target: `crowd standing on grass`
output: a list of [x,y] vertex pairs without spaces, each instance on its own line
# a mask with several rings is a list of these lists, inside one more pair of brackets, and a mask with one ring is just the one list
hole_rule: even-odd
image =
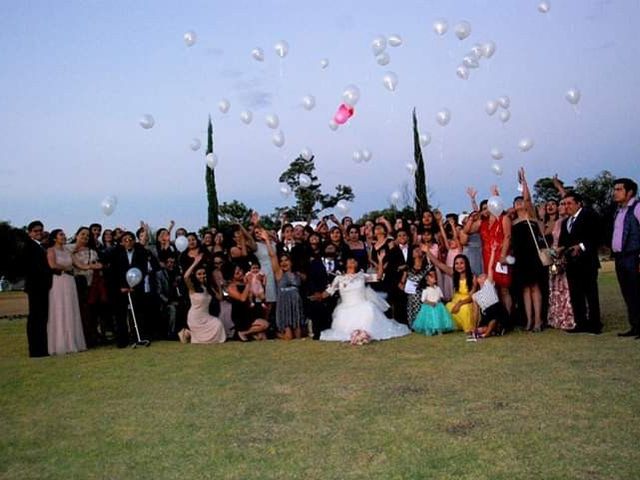
[[[316,340],[347,341],[356,344],[408,335],[411,331],[428,336],[461,330],[473,339],[501,335],[517,327],[534,334],[550,327],[572,333],[602,333],[597,281],[599,268],[598,249],[603,242],[599,219],[578,194],[555,183],[562,200],[534,206],[523,169],[518,173],[523,192],[502,212],[490,211],[486,199],[477,204],[477,190],[468,188],[472,213],[462,215],[426,210],[417,219],[380,217],[357,226],[350,217],[326,216],[315,225],[283,222],[277,232],[263,228],[255,211],[248,225],[238,224],[223,232],[211,227],[202,236],[171,224],[154,232],[143,221],[134,233],[121,228],[107,229],[96,223],[78,228],[70,243],[60,228],[47,233],[41,221],[30,222],[24,251],[25,287],[29,302],[27,330],[30,357],[76,352],[111,343],[123,349],[137,338],[134,326],[142,339],[214,344],[232,340],[245,342],[276,338],[291,340],[309,336]],[[623,177],[614,182],[613,199],[617,204],[611,246],[620,288],[627,307],[630,329],[619,336],[640,338],[640,203],[637,199],[637,183]],[[142,281],[131,288],[126,273],[135,266],[142,274]],[[137,325],[131,322],[133,309]],[[495,186],[490,193],[500,195]]]

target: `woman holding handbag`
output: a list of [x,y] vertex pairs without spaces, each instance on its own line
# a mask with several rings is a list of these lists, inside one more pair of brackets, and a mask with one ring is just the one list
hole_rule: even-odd
[[541,249],[540,244],[544,243],[543,229],[537,220],[525,176],[524,170],[522,167],[518,172],[519,181],[523,188],[523,196],[515,198],[513,204],[516,214],[516,218],[513,222],[512,229],[512,251],[515,258],[514,269],[514,287],[522,300],[526,316],[526,330],[537,332],[542,331],[542,294],[540,286],[546,274],[546,269],[544,263],[550,264],[549,249]]

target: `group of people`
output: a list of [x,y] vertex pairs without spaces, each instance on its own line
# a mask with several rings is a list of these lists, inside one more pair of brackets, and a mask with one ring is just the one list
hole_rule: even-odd
[[[474,338],[503,334],[517,326],[535,333],[548,326],[574,333],[600,334],[602,330],[597,282],[602,234],[597,215],[584,205],[582,197],[555,180],[560,200],[534,206],[523,169],[518,173],[523,192],[505,212],[490,212],[486,199],[477,204],[477,192],[470,187],[471,212],[460,215],[427,210],[414,219],[381,217],[356,225],[350,217],[325,216],[315,225],[284,220],[277,232],[264,229],[254,211],[248,225],[237,224],[224,233],[212,228],[199,235],[171,225],[153,232],[143,221],[136,232],[104,229],[98,224],[80,227],[69,244],[62,229],[46,233],[40,220],[27,226],[30,239],[25,247],[25,289],[29,296],[28,338],[31,357],[76,352],[112,341],[124,348],[138,337],[150,340],[178,339],[185,343],[221,343],[231,339],[241,341],[311,337],[317,340],[363,343],[418,333],[430,335],[462,330]],[[631,327],[623,336],[640,336],[640,203],[636,200],[637,184],[628,178],[616,180],[612,198],[618,203],[611,248]],[[142,272],[142,281],[131,287],[126,274],[134,267]],[[489,193],[499,195],[496,186]]]

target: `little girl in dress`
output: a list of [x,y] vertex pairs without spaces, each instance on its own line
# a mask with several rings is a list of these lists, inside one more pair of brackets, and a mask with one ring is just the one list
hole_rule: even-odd
[[435,270],[431,270],[426,276],[427,287],[423,290],[421,299],[422,305],[418,314],[412,326],[413,330],[430,336],[435,334],[453,331],[455,328],[451,315],[442,302],[443,296],[443,292],[437,284],[437,276]]
[[245,282],[249,289],[250,293],[249,292],[251,306],[254,306],[255,304],[264,302],[265,298],[266,275],[261,271],[261,267],[259,263],[256,262],[251,264],[250,271],[245,274]]

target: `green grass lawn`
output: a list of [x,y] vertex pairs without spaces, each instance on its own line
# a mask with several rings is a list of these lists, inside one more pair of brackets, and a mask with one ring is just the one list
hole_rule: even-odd
[[551,330],[538,334],[515,333],[475,344],[466,343],[463,333],[431,338],[416,335],[360,347],[307,340],[289,342],[277,341],[201,346],[162,342],[139,350],[105,348],[59,358],[27,359],[24,320],[0,320],[0,479],[60,478],[155,479],[173,478],[268,479],[294,478],[309,479],[399,479],[440,478],[463,479],[640,479],[640,340],[616,338],[615,333],[626,328],[624,308],[612,273],[602,274],[601,291],[606,332],[602,336],[570,335]]

